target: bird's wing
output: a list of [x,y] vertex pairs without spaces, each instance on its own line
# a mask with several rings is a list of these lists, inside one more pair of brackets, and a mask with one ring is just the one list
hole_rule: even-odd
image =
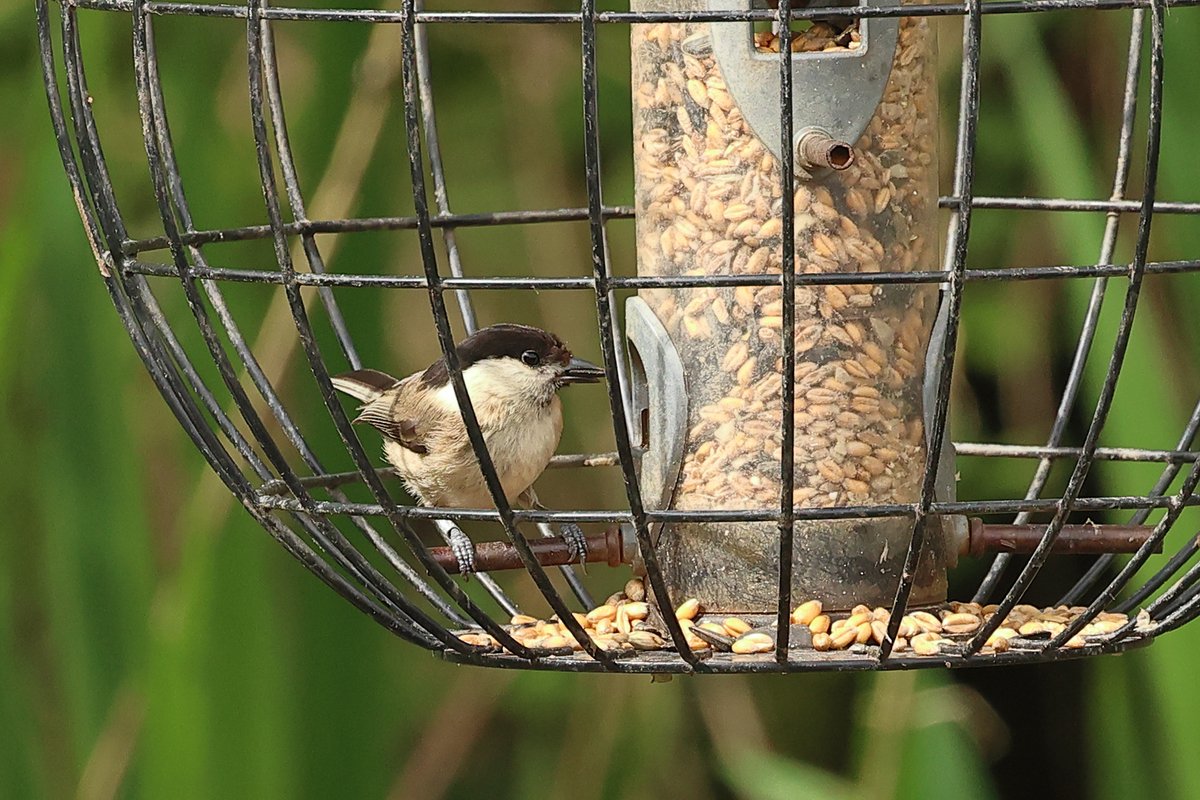
[[335,388],[362,401],[359,414],[354,420],[355,424],[368,424],[386,437],[419,454],[427,453],[427,449],[422,442],[421,432],[413,419],[397,413],[397,402],[403,393],[402,388],[411,379],[399,380],[378,370],[362,369],[333,376],[332,381]]
[[332,377],[332,384],[336,389],[345,393],[366,404],[376,400],[386,392],[397,386],[400,382],[395,378],[380,371],[369,369],[361,369],[340,374]]
[[392,396],[386,395],[364,406],[354,422],[369,425],[377,430],[385,437],[418,454],[424,455],[429,451],[423,442],[422,432],[414,419],[396,417],[392,410]]
[[420,455],[426,455],[431,450],[431,440],[436,439],[435,432],[445,413],[437,404],[431,403],[428,393],[420,389],[418,375],[404,379],[387,391],[363,405],[355,422],[371,425],[387,438]]

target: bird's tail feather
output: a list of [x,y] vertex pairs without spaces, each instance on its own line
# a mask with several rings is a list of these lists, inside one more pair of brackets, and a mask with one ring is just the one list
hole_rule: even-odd
[[355,398],[364,404],[370,403],[398,383],[397,379],[380,371],[369,369],[360,369],[335,376],[331,379],[333,386],[338,390]]

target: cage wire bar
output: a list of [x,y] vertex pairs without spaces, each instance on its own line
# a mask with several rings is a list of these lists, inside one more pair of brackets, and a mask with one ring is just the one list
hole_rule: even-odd
[[[164,401],[219,478],[272,537],[334,591],[406,641],[467,664],[581,671],[652,672],[763,672],[1019,663],[1081,657],[1139,646],[1200,616],[1200,562],[1182,571],[1200,551],[1200,537],[1192,536],[1137,588],[1130,584],[1186,508],[1199,504],[1200,455],[1192,450],[1200,422],[1198,401],[1174,450],[1098,446],[1127,349],[1144,277],[1200,272],[1200,259],[1149,262],[1148,243],[1154,214],[1200,214],[1200,203],[1156,200],[1162,110],[1164,29],[1166,9],[1199,5],[1200,0],[1026,0],[853,7],[853,18],[962,16],[963,54],[953,192],[938,203],[952,212],[941,271],[795,274],[793,192],[782,191],[782,274],[628,277],[611,275],[605,225],[634,216],[631,205],[604,205],[598,121],[597,26],[658,22],[774,22],[783,40],[779,56],[782,185],[793,186],[791,22],[829,14],[782,0],[775,9],[691,12],[599,12],[593,0],[581,0],[578,12],[426,11],[418,0],[404,0],[399,10],[288,8],[251,0],[244,5],[115,0],[60,0],[57,56],[50,0],[35,1],[45,85],[57,143],[87,238],[110,298]],[[641,498],[630,426],[630,383],[615,304],[620,289],[779,286],[783,289],[782,487],[777,508],[649,510]],[[925,469],[918,502],[819,508],[794,506],[795,288],[850,284],[939,284],[949,308]],[[456,352],[446,292],[452,292],[468,333],[479,324],[468,292],[475,289],[592,291],[617,452],[558,457],[567,468],[618,467],[629,507],[615,512],[513,508],[506,500],[471,403]],[[460,214],[452,213],[435,118],[426,26],[437,24],[532,24],[579,26],[587,207]],[[1115,174],[1109,200],[973,196],[983,15],[1063,10],[1129,10],[1131,19]],[[693,653],[674,614],[663,618],[674,651],[617,653],[601,650],[587,634],[537,558],[521,527],[590,522],[633,526],[651,594],[661,609],[674,608],[649,535],[655,523],[690,522],[774,522],[780,534],[775,652],[761,656]],[[433,509],[398,504],[359,441],[332,386],[325,354],[317,342],[302,287],[314,287],[343,359],[354,369],[362,365],[333,288],[425,289],[454,390],[495,509]],[[964,289],[973,281],[1095,278],[1062,396],[1044,447],[958,442],[962,457],[1037,459],[1035,473],[1023,499],[937,501],[933,489],[945,430]],[[397,24],[406,152],[413,186],[414,216],[313,220],[308,215],[287,126],[271,22],[288,20]],[[172,140],[154,40],[154,18],[169,15],[245,20],[250,115],[268,225],[201,229],[192,215]],[[909,518],[912,534],[885,638],[877,651],[816,653],[789,641],[794,525],[811,520]],[[930,517],[952,514],[1012,514],[1020,524],[1039,512],[1052,514],[1032,555],[1000,599],[998,612],[968,641],[928,658],[892,651]],[[91,108],[79,30],[79,12],[122,12],[131,18],[138,113],[163,235],[133,240],[125,229]],[[433,557],[411,525],[415,519],[498,522],[542,596],[585,652],[570,654],[525,646],[478,604]],[[1107,582],[1115,557],[1101,554],[1060,602],[1089,602],[1084,612],[1053,638],[997,654],[979,651],[1038,575],[1070,513],[1131,510],[1130,525],[1142,525],[1156,509],[1166,509],[1147,539]],[[330,474],[287,409],[230,310],[220,286],[227,281],[281,286],[313,380],[332,423],[356,470]],[[1108,213],[1097,261],[1090,265],[966,268],[971,216],[976,208]],[[588,222],[592,276],[467,277],[454,233],[461,227]],[[353,275],[327,270],[316,235],[414,229],[424,270],[421,276]],[[1108,367],[1081,446],[1063,446],[1068,419],[1079,399],[1085,363],[1095,348],[1102,303],[1111,277],[1129,279]],[[176,279],[232,408],[225,408],[180,341],[152,291],[152,282]],[[1159,463],[1164,469],[1146,495],[1082,496],[1084,481],[1096,461]],[[1131,168],[1147,9],[1150,59],[1144,179],[1140,201],[1125,198]],[[204,251],[207,243],[270,239],[278,270],[212,265]],[[1150,628],[1130,622],[1073,650],[1065,644],[1104,610],[1136,611],[1144,605],[1155,621]],[[1135,212],[1139,221],[1132,263],[1113,264],[1120,217]],[[1012,556],[999,554],[974,595],[983,604],[997,592]],[[1075,463],[1062,496],[1043,498],[1051,466],[1066,459]],[[468,645],[455,634],[468,625],[489,633],[506,653]],[[333,522],[345,517],[385,566],[377,567]],[[310,475],[299,475],[269,430],[276,424]],[[485,589],[507,614],[518,610],[499,585],[481,576]],[[351,502],[339,487],[354,480],[366,484],[372,502]],[[569,566],[562,573],[584,611],[592,599]],[[440,230],[450,275],[442,274],[433,231]],[[138,256],[166,250],[170,263],[152,263]],[[244,384],[246,378],[266,406],[261,414]],[[1179,491],[1167,493],[1187,465]],[[297,257],[288,241],[300,237]]]
[[780,541],[778,551],[779,567],[775,657],[778,663],[785,663],[789,660],[791,599],[794,549],[795,407],[796,330],[795,309],[795,226],[794,211],[795,151],[792,145],[794,124],[792,54],[792,13],[791,0],[780,0],[778,7],[780,94],[780,143],[782,249],[781,276],[784,298],[781,337],[783,341],[782,376],[780,495],[780,512],[778,526]]
[[[1122,119],[1113,187],[1112,200],[1119,201],[1123,199],[1129,171],[1141,60],[1140,56],[1144,13],[1139,8],[1131,16],[1130,39],[1122,111]],[[1106,278],[1101,277],[1093,286],[1077,346],[1069,373],[1046,445],[1053,447],[1061,443],[1072,408],[1082,383],[1083,370],[1092,345],[1107,284]],[[998,554],[973,599],[979,602],[987,602],[1010,560],[1009,554]],[[1110,263],[1115,248],[1120,216],[1111,212],[1107,216],[1098,263]],[[1030,498],[1039,496],[1049,475],[1054,459],[1042,457],[1025,497]],[[1028,521],[1029,512],[1021,512],[1013,522],[1020,523]],[[1063,597],[1065,601],[1078,593],[1073,590]],[[1098,559],[1094,567],[1100,567],[1104,559]],[[1169,468],[1163,475],[1170,474]]]

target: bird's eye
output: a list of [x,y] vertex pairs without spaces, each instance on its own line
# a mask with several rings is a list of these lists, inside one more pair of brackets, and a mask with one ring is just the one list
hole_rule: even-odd
[[539,363],[540,358],[537,352],[533,350],[527,350],[521,355],[521,359],[524,364],[531,366],[535,366]]

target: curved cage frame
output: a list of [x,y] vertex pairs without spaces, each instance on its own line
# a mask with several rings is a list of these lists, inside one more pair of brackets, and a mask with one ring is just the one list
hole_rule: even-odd
[[[427,12],[417,0],[404,0],[401,10],[274,8],[259,0],[240,5],[130,0],[59,0],[60,48],[55,48],[50,0],[37,0],[37,26],[50,111],[61,156],[99,271],[130,338],[168,406],[217,475],[264,529],[326,584],[397,636],[452,660],[482,665],[612,672],[762,672],[1023,663],[1114,652],[1143,644],[1200,616],[1200,564],[1187,565],[1200,550],[1200,537],[1193,537],[1125,600],[1115,602],[1187,506],[1199,504],[1200,454],[1192,450],[1200,421],[1198,402],[1174,451],[1099,447],[1099,438],[1114,396],[1145,275],[1198,272],[1200,260],[1152,262],[1147,258],[1151,221],[1157,213],[1199,213],[1200,203],[1158,203],[1155,196],[1162,110],[1164,25],[1168,6],[1197,5],[1197,0],[1014,0],[856,8],[857,17],[962,16],[963,62],[953,193],[939,202],[950,211],[943,270],[796,276],[793,247],[783,247],[783,274],[691,277],[617,277],[609,269],[605,222],[633,216],[631,207],[604,204],[597,113],[597,27],[644,22],[773,20],[787,38],[791,21],[821,15],[780,0],[777,10],[689,13],[600,12],[587,0],[575,12]],[[942,285],[950,309],[921,496],[917,503],[826,508],[793,507],[795,302],[784,303],[782,491],[778,507],[729,511],[650,511],[640,495],[627,416],[629,386],[615,306],[616,289],[781,285],[788,299],[797,285],[927,283]],[[446,292],[454,294],[468,331],[476,326],[469,290],[593,290],[616,446],[615,456],[589,460],[620,468],[629,507],[613,512],[520,510],[506,502],[470,401],[454,348]],[[457,215],[450,210],[434,112],[425,29],[430,25],[514,23],[577,25],[582,40],[587,208]],[[649,591],[662,608],[673,607],[649,537],[652,522],[774,521],[779,529],[778,637],[773,654],[701,657],[689,649],[683,630],[671,614],[665,621],[674,651],[619,656],[598,648],[584,632],[520,529],[531,523],[598,522],[632,525],[644,559]],[[1121,130],[1112,195],[1107,201],[973,196],[982,15],[1066,9],[1132,9]],[[315,286],[345,360],[355,369],[362,365],[331,289],[342,286],[426,289],[440,344],[495,510],[430,509],[401,505],[390,495],[337,398],[299,290]],[[935,502],[935,480],[945,428],[964,287],[972,281],[1095,279],[1071,368],[1045,447],[959,444],[965,456],[1036,458],[1036,473],[1023,500]],[[288,135],[271,27],[273,20],[351,21],[399,26],[405,133],[416,214],[407,218],[309,219]],[[154,19],[161,14],[245,19],[253,134],[269,225],[201,230],[193,222],[169,128],[154,40]],[[903,516],[914,523],[904,572],[895,590],[887,639],[865,653],[820,653],[789,645],[791,558],[797,521]],[[949,514],[1015,514],[1019,524],[1038,512],[1054,513],[1033,553],[992,617],[967,643],[930,659],[892,651],[930,517]],[[268,428],[275,424],[313,476],[329,476],[252,352],[221,292],[226,281],[281,285],[320,397],[373,502],[350,503],[334,481],[300,477]],[[80,13],[124,13],[132,20],[137,96],[146,153],[164,236],[138,240],[127,235],[90,105],[77,19]],[[527,648],[467,594],[427,551],[410,523],[430,518],[498,521],[542,595],[585,652],[566,656]],[[1061,602],[1090,604],[1060,635],[1019,650],[990,654],[979,652],[1043,567],[1070,513],[1127,509],[1139,525],[1160,507],[1166,511],[1142,547],[1109,579],[1113,555],[1100,555]],[[972,212],[977,208],[1108,212],[1095,265],[966,269]],[[465,276],[454,235],[467,226],[545,223],[571,220],[589,222],[592,276],[498,278]],[[317,234],[416,229],[424,270],[421,277],[339,274],[325,270]],[[1063,447],[1064,432],[1079,395],[1084,364],[1094,345],[1105,284],[1113,277],[1128,277],[1121,316],[1103,384],[1081,447]],[[150,291],[150,281],[177,278],[207,349],[249,437],[217,401]],[[1162,476],[1145,495],[1083,497],[1083,484],[1093,464],[1099,459],[1160,463]],[[205,244],[244,239],[271,239],[279,269],[226,268],[209,264]],[[1141,200],[1125,199],[1133,152],[1143,40],[1149,36],[1148,128]],[[1150,627],[1128,624],[1077,649],[1063,646],[1105,609],[1131,612],[1144,606],[1155,620]],[[782,164],[784,186],[793,181],[791,52],[780,47]],[[1112,263],[1120,217],[1135,212],[1139,224],[1132,263]],[[1074,468],[1062,496],[1042,498],[1051,467],[1058,459],[1073,459]],[[991,602],[1011,556],[997,555],[973,599]],[[488,632],[508,653],[472,647],[453,633],[467,625]],[[347,519],[388,567],[376,567],[331,521]],[[783,242],[795,242],[791,192],[783,192]],[[268,416],[257,413],[239,369],[266,403]],[[287,242],[299,235],[306,269],[297,269]],[[138,259],[152,249],[169,251],[169,265]],[[516,609],[484,575],[484,584],[507,612]],[[586,589],[565,569],[579,603],[590,605]],[[439,230],[448,256],[448,276],[434,247]],[[396,540],[429,576],[424,579],[396,548]],[[1178,492],[1167,491],[1186,465],[1188,471]],[[287,488],[283,494],[264,491],[273,482]],[[322,485],[329,499],[315,498],[312,487]]]

